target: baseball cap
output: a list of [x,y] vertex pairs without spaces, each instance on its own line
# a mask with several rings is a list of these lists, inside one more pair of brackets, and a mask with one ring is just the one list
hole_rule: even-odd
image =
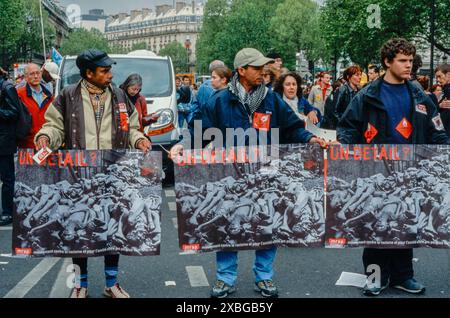
[[84,51],[78,56],[76,61],[76,65],[80,68],[80,66],[86,66],[105,67],[112,66],[110,65],[116,64],[116,62],[110,58],[106,52],[96,49],[89,49]]
[[274,62],[274,60],[266,57],[259,51],[253,48],[244,48],[236,54],[234,62],[234,65],[235,69],[246,66],[253,66],[258,67],[263,66],[271,62]]
[[59,68],[57,64],[53,62],[49,61],[43,65],[43,69],[47,71],[54,80],[56,80],[60,79],[60,76],[58,75],[59,71]]

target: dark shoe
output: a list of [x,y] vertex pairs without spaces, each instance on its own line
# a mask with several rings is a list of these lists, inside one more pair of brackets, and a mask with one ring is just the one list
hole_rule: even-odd
[[0,218],[0,226],[6,226],[12,224],[12,216],[8,215],[2,215]]
[[414,294],[420,294],[424,292],[425,292],[426,288],[425,286],[418,282],[413,278],[411,278],[407,280],[400,284],[394,285],[392,287],[409,293]]
[[278,291],[272,280],[265,280],[255,283],[255,291],[260,292],[263,297],[271,298],[275,298],[278,297]]
[[233,293],[236,291],[235,287],[227,284],[220,280],[217,280],[214,285],[211,292],[211,297],[214,298],[224,298]]
[[364,287],[363,291],[363,295],[368,296],[377,296],[384,290],[389,286],[389,281],[384,284],[383,284],[379,287],[376,286],[376,284],[372,284],[369,288],[369,284],[368,286],[366,282],[366,284]]

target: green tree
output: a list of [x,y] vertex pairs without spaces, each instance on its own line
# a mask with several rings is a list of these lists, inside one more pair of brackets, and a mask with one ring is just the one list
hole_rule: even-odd
[[[25,20],[26,24],[25,29],[19,41],[22,47],[22,51],[19,54],[24,58],[30,58],[29,52],[36,53],[44,55],[42,36],[40,9],[40,4],[39,0],[21,0],[18,2],[23,2],[25,5],[25,11],[22,20]],[[44,28],[46,53],[49,54],[50,50],[54,43],[56,38],[56,28],[50,23],[48,13],[43,7],[42,9],[42,13]]]
[[232,67],[235,55],[240,49],[247,47],[252,47],[257,49],[264,53],[277,49],[272,46],[270,30],[270,20],[275,15],[276,7],[285,0],[247,0],[217,1],[211,0],[207,3],[212,6],[219,5],[219,8],[205,8],[205,23],[203,27],[198,54],[198,58],[203,70],[210,61],[217,59],[223,60],[228,66]]
[[147,50],[148,48],[148,47],[147,43],[143,42],[139,42],[141,43],[137,43],[133,45],[131,51],[140,50]]
[[162,49],[160,50],[159,55],[162,56],[167,56],[171,57],[175,70],[176,73],[181,73],[188,72],[188,54],[186,49],[178,42],[171,42]]
[[126,49],[120,45],[115,44],[113,45],[110,44],[108,49],[107,52],[107,53],[112,54],[126,54],[130,51],[127,49]]
[[217,40],[216,35],[221,31],[224,26],[226,17],[230,9],[227,1],[221,0],[210,0],[205,4],[202,29],[198,40],[196,49],[197,55],[197,69],[199,73],[206,74],[208,71],[208,67],[210,62],[221,57],[220,53],[217,47]]
[[61,46],[60,51],[62,55],[77,55],[81,52],[87,49],[94,48],[108,52],[110,51],[107,41],[99,30],[95,29],[88,31],[84,29],[77,29],[70,34],[68,38],[64,40]]
[[[409,40],[422,39],[429,43],[431,40],[430,31],[431,1],[425,0],[410,1],[406,0],[328,0],[323,8],[321,18],[328,49],[335,52],[337,56],[350,57],[352,61],[365,66],[371,62],[379,62],[379,50],[383,43],[394,37],[402,37]],[[436,6],[436,47],[441,50],[450,54],[450,42],[449,38],[450,28],[450,10],[448,10],[448,0],[435,0]],[[381,21],[376,27],[367,22],[371,13],[368,9],[370,5],[379,5]]]
[[223,29],[217,36],[217,45],[223,61],[229,66],[233,66],[234,58],[237,52],[243,48],[250,47],[257,49],[264,53],[279,49],[272,46],[270,30],[270,24],[271,18],[275,15],[276,9],[282,1],[260,0],[235,0],[232,4],[230,12],[226,19],[226,23]]
[[3,67],[6,68],[11,64],[16,56],[17,48],[17,44],[25,29],[25,21],[24,16],[25,8],[22,1],[12,1],[0,0],[0,32],[1,36],[0,39],[0,46],[1,62]]
[[270,30],[273,45],[283,57],[284,63],[288,68],[293,69],[295,65],[295,54],[301,50],[305,51],[309,59],[316,62],[320,59],[328,59],[329,57],[325,48],[325,41],[321,31],[319,9],[318,5],[314,2],[310,0],[286,0],[284,3],[279,5],[276,11],[276,15],[271,19]]

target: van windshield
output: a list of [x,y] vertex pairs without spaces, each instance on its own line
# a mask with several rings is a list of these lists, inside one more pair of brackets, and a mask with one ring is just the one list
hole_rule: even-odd
[[[113,86],[119,87],[126,79],[130,75],[134,73],[141,75],[143,83],[141,94],[148,98],[161,97],[166,97],[171,96],[172,91],[171,70],[168,60],[156,60],[140,58],[112,58],[118,63],[112,66],[113,80]],[[75,84],[81,79],[80,74],[75,62],[75,59],[66,59],[63,67],[61,79],[60,90],[69,85]]]

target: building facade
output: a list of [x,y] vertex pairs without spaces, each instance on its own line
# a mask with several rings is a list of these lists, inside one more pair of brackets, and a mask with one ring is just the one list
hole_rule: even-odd
[[157,53],[168,44],[175,41],[181,43],[188,51],[189,57],[189,61],[191,68],[196,62],[196,45],[202,23],[203,15],[203,6],[197,5],[193,0],[190,4],[185,2],[176,2],[175,7],[167,5],[162,5],[156,6],[155,10],[145,8],[141,10],[132,10],[130,14],[124,13],[120,13],[111,17],[107,23],[105,31],[105,35],[110,45],[119,46],[130,51],[134,44],[144,43],[147,45],[147,49]]
[[104,13],[104,10],[100,9],[92,9],[94,10],[89,10],[89,14],[87,14],[81,15],[80,27],[85,29],[89,31],[93,29],[96,29],[102,33],[105,33],[106,26],[106,22],[108,18]]
[[64,38],[66,38],[72,29],[71,24],[67,16],[65,11],[60,6],[58,1],[48,0],[42,0],[42,6],[48,13],[50,23],[55,26],[56,32],[55,46],[58,47],[60,46]]

